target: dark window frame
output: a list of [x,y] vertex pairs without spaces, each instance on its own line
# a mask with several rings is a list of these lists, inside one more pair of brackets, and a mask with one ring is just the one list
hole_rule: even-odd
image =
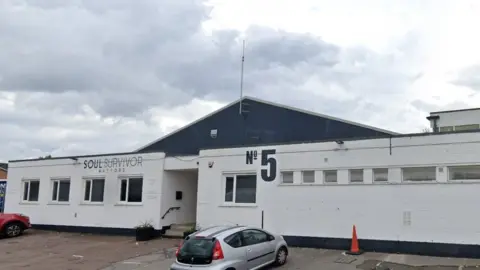
[[[227,204],[240,205],[255,205],[257,202],[258,179],[258,178],[257,174],[252,172],[253,173],[250,173],[224,174],[223,179],[223,203]],[[246,202],[238,201],[237,197],[239,177],[241,178],[246,177],[255,177],[255,188],[254,186],[255,193],[253,201]],[[228,181],[230,180],[233,179],[233,186],[231,186],[232,190],[229,192],[227,192],[227,189],[230,185],[227,186]],[[228,193],[232,192],[231,197]]]
[[[40,180],[38,179],[25,179],[23,180],[22,181],[22,202],[32,202],[36,203],[39,202],[40,190]],[[38,183],[38,188],[36,196],[36,200],[32,199],[32,195],[31,190],[32,183]]]
[[[143,203],[144,198],[143,194],[144,186],[144,177],[142,176],[122,176],[118,178],[120,179],[119,180],[118,199],[121,204],[139,204]],[[135,194],[139,199],[136,198],[132,200],[131,193],[132,192],[130,183],[139,180],[141,180],[141,189],[139,194]]]
[[[55,179],[51,179],[52,184],[51,189],[51,196],[50,198],[51,202],[60,203],[69,203],[70,201],[71,181],[69,178],[53,178]],[[62,188],[64,188],[68,183],[68,189],[66,194],[61,194]]]
[[[82,201],[85,203],[99,204],[104,203],[105,197],[105,189],[106,181],[105,177],[96,177],[92,178],[84,178],[83,181],[83,186]],[[101,200],[93,200],[94,190],[95,185],[94,182],[103,182],[102,193]],[[88,188],[88,197],[87,194],[87,186]]]

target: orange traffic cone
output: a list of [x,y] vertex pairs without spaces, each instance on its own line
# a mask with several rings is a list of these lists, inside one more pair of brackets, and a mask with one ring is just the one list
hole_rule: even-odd
[[353,229],[351,245],[350,251],[345,252],[350,255],[359,255],[363,253],[364,252],[359,249],[359,245],[356,231],[356,227],[357,226],[353,225]]

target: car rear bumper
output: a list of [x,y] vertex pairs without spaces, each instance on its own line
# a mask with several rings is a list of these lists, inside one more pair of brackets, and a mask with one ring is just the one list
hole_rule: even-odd
[[181,264],[176,261],[170,266],[170,270],[224,270],[232,266],[232,265],[225,263],[220,263],[205,265],[193,265]]

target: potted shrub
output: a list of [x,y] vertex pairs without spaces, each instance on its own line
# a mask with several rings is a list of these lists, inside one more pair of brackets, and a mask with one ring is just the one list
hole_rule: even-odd
[[188,230],[183,233],[183,238],[185,238],[189,235],[199,230],[197,228],[194,224],[193,226],[188,229]]
[[155,234],[155,230],[153,225],[149,222],[145,222],[135,227],[136,237],[136,241],[147,241],[153,239]]

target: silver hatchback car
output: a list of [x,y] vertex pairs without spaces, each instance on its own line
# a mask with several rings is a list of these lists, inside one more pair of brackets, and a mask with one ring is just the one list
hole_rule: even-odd
[[171,270],[250,270],[259,269],[268,265],[282,265],[286,263],[288,254],[288,246],[282,236],[273,234],[259,228],[243,226],[215,226],[194,233],[186,237],[176,252],[176,260],[170,267]]

